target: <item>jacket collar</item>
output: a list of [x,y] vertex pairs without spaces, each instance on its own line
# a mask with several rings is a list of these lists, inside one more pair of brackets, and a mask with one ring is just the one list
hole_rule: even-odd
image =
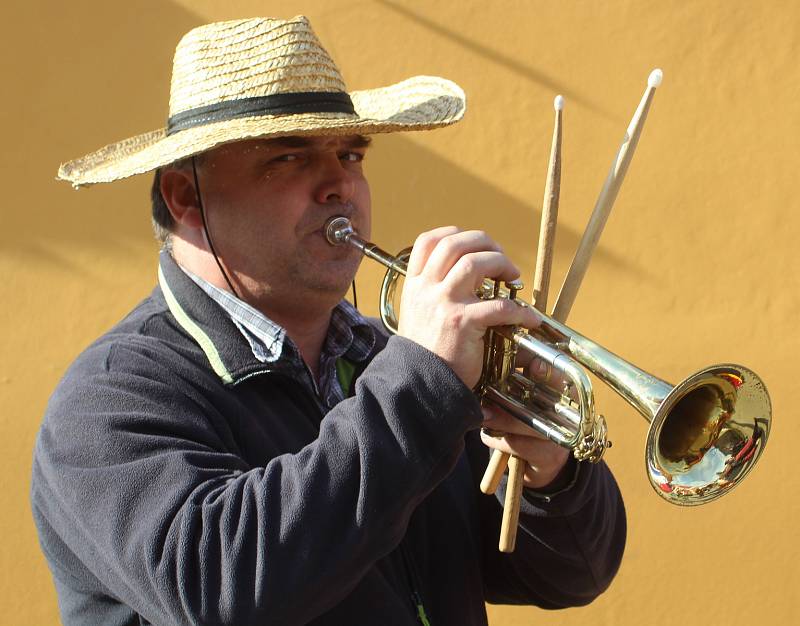
[[[161,251],[159,262],[159,286],[170,311],[180,326],[200,346],[214,371],[225,384],[234,385],[251,376],[267,372],[289,373],[292,369],[287,362],[281,359],[271,363],[263,363],[254,356],[250,345],[225,311],[181,269],[167,251]],[[375,330],[376,340],[373,350],[366,362],[385,345],[386,339],[383,331],[379,329],[377,321],[368,320]]]
[[168,308],[182,329],[195,340],[205,354],[213,370],[225,384],[235,384],[252,375],[269,371],[280,371],[284,368],[280,362],[266,364],[259,361],[254,357],[250,346],[224,310],[184,273],[167,251],[161,250],[159,262],[159,284]]

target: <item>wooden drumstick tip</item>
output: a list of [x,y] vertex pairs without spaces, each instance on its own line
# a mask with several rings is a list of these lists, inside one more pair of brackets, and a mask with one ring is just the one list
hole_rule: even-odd
[[648,86],[652,88],[656,88],[660,86],[662,82],[663,78],[663,74],[662,70],[657,68],[653,70],[650,74],[648,78]]
[[497,489],[505,471],[509,461],[510,455],[494,448],[480,485],[481,492],[487,495],[494,494]]
[[552,312],[552,317],[558,321],[565,321],[574,302],[579,287],[587,270],[589,261],[600,237],[626,173],[639,139],[640,134],[656,89],[663,81],[663,71],[655,68],[648,77],[648,86],[631,120],[621,145],[616,155],[593,210],[588,224],[563,283]]
[[557,95],[554,100],[554,107],[555,111],[562,111],[564,107],[565,100],[563,96],[561,95]]

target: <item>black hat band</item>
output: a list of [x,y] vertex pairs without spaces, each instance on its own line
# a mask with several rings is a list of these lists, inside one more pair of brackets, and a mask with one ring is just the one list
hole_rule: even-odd
[[166,131],[168,135],[193,127],[226,120],[267,115],[293,114],[335,112],[355,115],[355,109],[348,94],[341,92],[299,92],[297,93],[284,93],[230,100],[200,107],[177,113],[169,118]]

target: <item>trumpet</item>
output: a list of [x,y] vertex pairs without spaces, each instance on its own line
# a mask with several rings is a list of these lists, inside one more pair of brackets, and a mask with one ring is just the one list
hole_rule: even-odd
[[[707,503],[726,494],[749,473],[762,454],[770,432],[771,402],[764,382],[750,368],[733,364],[719,364],[703,368],[674,385],[649,374],[563,324],[540,312],[542,322],[538,328],[496,327],[487,330],[482,376],[474,391],[482,400],[499,406],[549,440],[570,450],[578,461],[598,462],[610,445],[605,418],[595,411],[592,384],[587,371],[606,383],[650,423],[645,448],[645,464],[648,480],[658,495],[673,504],[690,506]],[[324,230],[330,245],[350,245],[388,268],[383,280],[380,299],[381,320],[390,332],[397,333],[397,315],[394,301],[399,277],[405,275],[410,248],[394,256],[360,237],[346,217],[331,217]],[[506,298],[521,306],[530,306],[516,297],[523,284],[516,280],[505,284],[486,278],[476,294],[481,299]],[[542,383],[525,376],[515,364],[519,350],[541,360],[549,371]],[[559,381],[559,387],[549,384],[549,380]]]

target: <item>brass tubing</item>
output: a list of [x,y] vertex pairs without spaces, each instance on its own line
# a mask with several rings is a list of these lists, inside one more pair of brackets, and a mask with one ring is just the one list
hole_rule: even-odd
[[[498,405],[551,441],[571,450],[578,460],[599,461],[604,451],[609,445],[605,438],[605,427],[598,429],[595,422],[603,419],[595,413],[591,382],[581,367],[570,357],[522,331],[512,332],[506,327],[490,329],[490,334],[495,334],[540,358],[561,374],[572,386],[577,396],[579,421],[573,430],[542,420],[539,414],[523,403],[505,393],[491,387],[485,386],[476,391],[481,397]],[[406,262],[397,256],[391,255],[372,243],[364,240],[356,233],[348,219],[343,217],[333,217],[326,226],[326,236],[331,245],[349,244],[355,246],[365,254],[388,268],[381,292],[381,316],[384,323],[391,332],[397,332],[397,319],[387,295],[393,292],[398,272],[405,275]],[[517,289],[518,281],[511,282],[507,288],[490,279],[484,279],[479,296],[508,298],[510,289]],[[503,381],[514,372],[508,370],[500,377]],[[514,299],[519,306],[529,306],[522,301]],[[486,481],[488,486],[495,481]]]
[[[541,314],[541,325],[529,333],[519,328],[511,334],[504,326],[492,329],[550,364],[570,381],[579,406],[580,421],[571,437],[562,437],[565,419],[555,423],[540,419],[538,412],[505,393],[511,388],[507,380],[501,381],[502,390],[492,387],[480,390],[482,396],[508,409],[510,413],[560,445],[570,447],[578,460],[598,461],[608,445],[604,418],[595,414],[591,384],[583,368],[594,374],[630,403],[650,424],[645,452],[646,471],[654,491],[671,503],[683,505],[702,504],[722,496],[747,475],[763,452],[771,427],[771,402],[763,381],[749,368],[732,364],[713,365],[698,371],[674,386],[640,369],[551,317]],[[334,245],[350,243],[389,268],[387,277],[405,270],[405,262],[358,238],[345,218],[334,218],[327,228],[328,240]],[[494,281],[486,280],[478,296],[489,297],[495,290]],[[495,292],[496,297],[509,297],[507,288]],[[527,306],[523,301],[513,300],[520,306]]]

